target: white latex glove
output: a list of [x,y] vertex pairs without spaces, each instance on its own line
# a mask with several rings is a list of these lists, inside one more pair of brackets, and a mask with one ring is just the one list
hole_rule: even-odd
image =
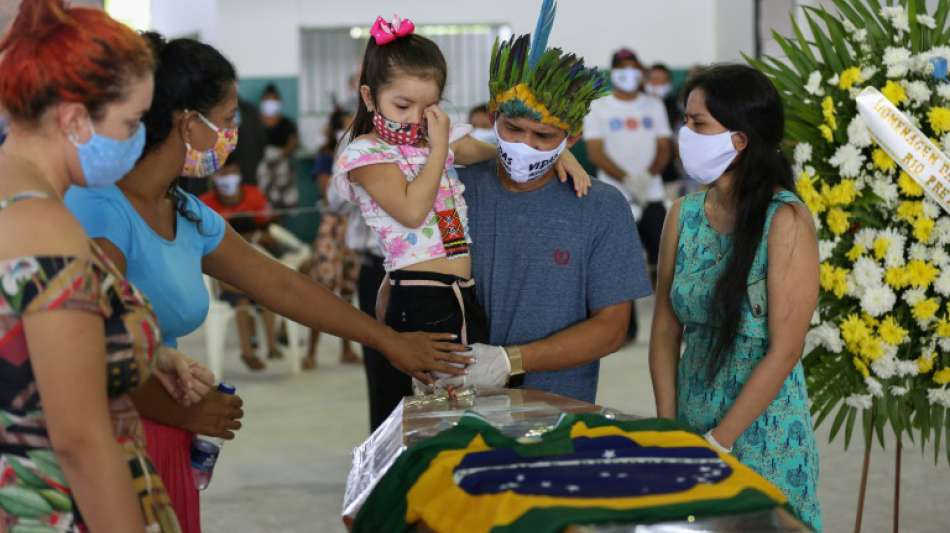
[[502,347],[476,343],[472,345],[470,351],[459,354],[474,357],[474,362],[467,367],[467,374],[463,376],[445,376],[433,375],[436,379],[436,386],[459,386],[463,386],[502,387],[506,384],[510,376],[511,368],[507,353]]

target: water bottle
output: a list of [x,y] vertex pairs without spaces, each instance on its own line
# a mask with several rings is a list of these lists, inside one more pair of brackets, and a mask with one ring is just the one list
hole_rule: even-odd
[[[220,450],[224,443],[224,439],[200,435],[194,435],[190,455],[194,480],[197,490],[205,490],[210,483],[215,465],[220,453]],[[218,385],[217,390],[222,393],[232,395],[236,393],[236,388],[232,385],[223,382]]]

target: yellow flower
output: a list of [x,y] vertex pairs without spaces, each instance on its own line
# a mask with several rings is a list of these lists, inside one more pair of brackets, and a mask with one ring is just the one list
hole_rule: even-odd
[[938,322],[935,330],[937,335],[944,338],[950,338],[950,317],[945,317]]
[[901,267],[894,267],[887,270],[885,274],[885,282],[894,289],[901,289],[909,285],[909,277],[905,268]]
[[823,100],[821,105],[825,122],[830,128],[832,130],[837,130],[837,124],[835,114],[836,114],[834,102],[831,96],[826,96]]
[[870,332],[865,322],[855,314],[851,314],[840,326],[842,338],[849,346],[857,346],[864,340],[870,337]]
[[870,374],[867,365],[857,357],[853,357],[852,363],[858,371],[866,378],[870,376]]
[[820,132],[825,140],[829,143],[834,143],[834,138],[832,129],[828,125],[823,124],[819,126]]
[[861,70],[857,67],[851,67],[840,73],[839,80],[839,88],[843,90],[849,90],[854,85],[863,81],[863,78],[861,74]]
[[796,188],[799,195],[805,202],[810,211],[815,214],[820,214],[827,208],[822,197],[814,187],[813,176],[804,171],[800,175],[796,183]]
[[950,367],[945,367],[933,375],[933,381],[940,385],[945,385],[950,382]]
[[827,292],[831,292],[838,298],[842,298],[847,292],[847,280],[848,270],[826,263],[822,263],[820,267],[820,286]]
[[896,346],[902,343],[907,338],[908,332],[899,325],[893,316],[888,315],[881,323],[878,329],[880,337],[888,344]]
[[914,223],[914,235],[917,240],[922,243],[929,243],[931,239],[932,234],[935,224],[934,220],[925,216],[920,216]]
[[885,87],[881,90],[882,94],[896,106],[897,106],[906,101],[908,98],[902,85],[895,81],[891,80],[886,83]]
[[914,287],[926,289],[933,283],[940,274],[940,270],[928,262],[920,260],[911,260],[904,268],[907,282]]
[[837,207],[829,210],[827,217],[827,223],[830,230],[836,235],[840,235],[846,232],[850,228],[849,217],[848,213]]
[[918,374],[925,374],[931,371],[933,368],[934,361],[936,357],[936,352],[932,352],[932,353],[925,355],[920,356],[916,361],[918,366]]
[[828,187],[827,183],[822,185],[822,194],[828,206],[847,205],[853,202],[857,194],[855,180],[845,179],[833,187]]
[[911,197],[919,197],[923,196],[924,192],[921,186],[910,176],[906,172],[901,171],[898,182],[901,192],[905,195]]
[[920,320],[928,320],[934,317],[940,306],[939,302],[933,298],[927,298],[914,305],[912,309],[912,314],[915,319]]
[[871,362],[875,361],[884,355],[884,347],[880,340],[873,337],[869,336],[861,341],[859,344],[860,355],[866,360]]
[[890,246],[890,239],[883,237],[879,237],[873,242],[874,255],[877,260],[883,260],[886,256]]
[[859,244],[855,244],[852,248],[847,254],[846,256],[850,261],[855,262],[865,253],[865,248]]
[[932,128],[937,134],[941,134],[950,131],[950,109],[943,107],[932,107],[928,113],[929,122]]
[[923,203],[919,201],[903,201],[899,203],[897,211],[897,218],[908,223],[913,224],[918,217],[923,216],[924,212],[923,209]]
[[896,168],[896,163],[882,148],[875,148],[872,153],[872,160],[875,166],[880,170],[888,173]]

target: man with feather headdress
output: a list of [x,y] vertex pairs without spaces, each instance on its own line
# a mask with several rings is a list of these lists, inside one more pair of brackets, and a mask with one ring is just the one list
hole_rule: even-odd
[[465,383],[500,387],[510,379],[521,380],[526,388],[539,389],[594,403],[599,375],[599,359],[619,349],[625,339],[633,300],[650,294],[651,288],[632,214],[622,195],[610,186],[595,181],[587,198],[578,199],[570,185],[557,181],[552,161],[579,138],[592,101],[610,92],[604,73],[585,67],[582,58],[547,45],[556,7],[552,0],[544,1],[534,36],[524,35],[494,45],[491,62],[489,110],[499,143],[499,160],[461,170],[473,239],[473,267],[481,302],[489,317],[491,345],[474,345],[475,359]]

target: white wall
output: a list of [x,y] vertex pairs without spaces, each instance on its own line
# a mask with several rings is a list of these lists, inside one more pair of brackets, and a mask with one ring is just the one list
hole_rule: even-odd
[[[151,0],[151,29],[158,31],[168,38],[197,35],[199,39],[209,42],[215,42],[217,38],[215,31],[217,20],[219,0]],[[226,6],[231,2],[224,0],[221,4]]]
[[[511,25],[515,33],[533,32],[540,1],[522,0],[401,0],[397,3],[377,0],[217,0],[217,19],[214,35],[207,39],[235,62],[242,76],[290,76],[299,74],[299,28],[304,27],[332,27],[369,26],[377,14],[389,17],[396,4],[400,14],[422,24],[498,23]],[[606,66],[613,51],[623,45],[636,49],[645,62],[663,61],[678,68],[696,64],[740,59],[738,50],[752,51],[752,0],[561,0],[550,43],[584,56],[591,65]],[[172,5],[181,0],[160,0],[153,5],[169,5],[170,17],[181,17],[183,11]],[[153,13],[154,20],[161,18]]]

